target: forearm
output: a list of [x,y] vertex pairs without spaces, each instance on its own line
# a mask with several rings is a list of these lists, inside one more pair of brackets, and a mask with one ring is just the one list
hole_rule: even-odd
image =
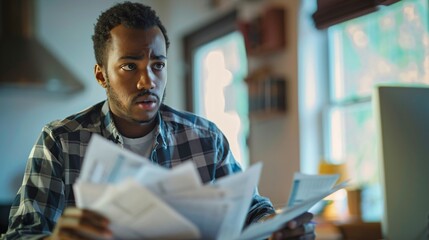
[[36,144],[33,148],[28,160],[22,184],[11,207],[8,232],[5,235],[5,239],[42,239],[50,234],[56,223],[56,219],[61,215],[65,204],[64,189],[65,187],[61,177],[62,173],[59,162],[53,153],[59,151],[48,131],[43,131]]

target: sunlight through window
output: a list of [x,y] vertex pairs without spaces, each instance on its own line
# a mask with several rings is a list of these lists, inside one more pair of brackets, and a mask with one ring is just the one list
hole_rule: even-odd
[[241,165],[245,168],[248,164],[248,153],[246,139],[248,132],[248,97],[244,79],[247,73],[247,63],[243,39],[237,31],[207,44],[198,49],[195,55],[195,60],[196,70],[194,71],[195,87],[195,99],[196,113],[214,122],[223,132],[227,138],[234,156]]

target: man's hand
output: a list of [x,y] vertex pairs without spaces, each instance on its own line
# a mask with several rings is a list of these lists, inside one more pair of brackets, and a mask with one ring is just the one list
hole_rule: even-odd
[[66,208],[56,225],[52,235],[47,239],[52,240],[57,240],[82,239],[112,239],[113,235],[109,228],[109,221],[108,219],[93,211],[76,208]]
[[269,240],[291,239],[290,240],[294,239],[305,240],[314,240],[315,238],[314,228],[314,224],[310,222],[313,217],[313,214],[306,212],[285,224],[283,228],[273,233]]

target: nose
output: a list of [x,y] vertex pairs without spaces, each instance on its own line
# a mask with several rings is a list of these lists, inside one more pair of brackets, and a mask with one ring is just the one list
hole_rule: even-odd
[[153,72],[152,72],[150,68],[142,71],[141,72],[139,81],[137,83],[137,88],[140,90],[147,90],[155,88],[155,80],[154,82],[155,76]]

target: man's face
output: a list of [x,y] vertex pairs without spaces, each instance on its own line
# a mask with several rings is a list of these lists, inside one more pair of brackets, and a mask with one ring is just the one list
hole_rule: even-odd
[[142,124],[149,123],[155,118],[163,99],[167,80],[167,68],[166,47],[165,40],[162,33],[158,27],[153,27],[147,30],[127,28],[121,24],[111,30],[111,39],[106,51],[106,62],[104,67],[96,65],[95,72],[98,81],[106,90],[110,108],[115,117],[122,122]]

